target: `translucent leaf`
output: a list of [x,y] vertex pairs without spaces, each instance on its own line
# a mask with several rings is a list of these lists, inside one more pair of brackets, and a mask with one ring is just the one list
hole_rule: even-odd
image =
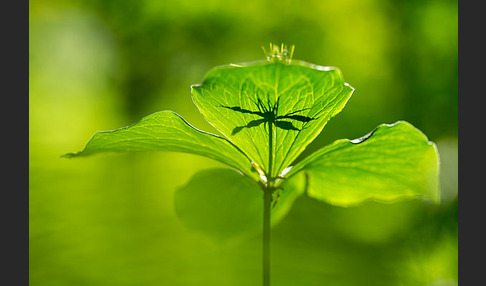
[[236,147],[230,142],[224,138],[208,133],[196,129],[187,123],[183,118],[171,111],[160,111],[145,117],[137,123],[130,126],[111,131],[104,131],[95,133],[83,150],[77,153],[69,153],[62,156],[72,158],[73,157],[86,156],[102,152],[152,151],[174,151],[190,153],[205,156],[219,161],[239,170],[253,179],[258,180],[258,174],[252,170],[252,165],[248,158]]
[[[195,174],[186,185],[176,190],[175,197],[176,212],[183,223],[188,227],[221,241],[228,241],[237,240],[260,232],[263,224],[263,192],[255,182],[230,169],[208,169]],[[277,191],[280,195],[275,205],[272,209],[272,225],[278,223],[290,209],[294,200],[304,192],[304,174],[300,174],[282,184],[283,189]]]
[[338,140],[316,152],[296,165],[287,175],[290,176],[304,169],[308,174],[308,195],[314,198],[322,200],[334,205],[343,206],[349,206],[358,204],[368,199],[384,202],[390,202],[405,198],[420,197],[427,197],[437,202],[439,198],[438,170],[438,154],[435,144],[429,141],[424,134],[407,122],[401,121],[391,125],[383,124],[364,137],[354,140]]
[[268,176],[275,178],[290,164],[321,131],[330,118],[340,112],[353,92],[353,88],[344,82],[340,71],[336,68],[318,66],[294,60],[291,64],[280,62],[259,62],[242,65],[233,65],[216,67],[207,74],[202,84],[192,86],[193,101],[207,120],[211,124],[239,148]]

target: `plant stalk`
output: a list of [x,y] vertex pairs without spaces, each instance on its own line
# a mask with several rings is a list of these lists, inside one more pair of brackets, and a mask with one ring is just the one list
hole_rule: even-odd
[[263,227],[263,286],[270,286],[270,236],[271,208],[272,194],[273,190],[267,186],[264,191],[264,204]]
[[263,226],[263,286],[270,286],[270,235],[271,213],[271,206],[273,191],[274,191],[273,184],[272,168],[273,162],[273,128],[274,121],[268,122],[269,140],[269,163],[268,167],[267,180],[264,191],[264,203]]

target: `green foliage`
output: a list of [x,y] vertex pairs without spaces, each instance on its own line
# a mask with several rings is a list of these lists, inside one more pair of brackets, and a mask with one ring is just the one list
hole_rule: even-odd
[[309,173],[309,181],[308,192],[309,196],[322,200],[334,205],[347,206],[358,204],[367,199],[372,199],[385,202],[410,197],[427,197],[437,202],[439,201],[438,183],[438,153],[434,143],[428,141],[424,134],[407,122],[401,121],[391,125],[383,124],[367,135],[361,138],[353,140],[341,139],[319,150],[295,166],[291,173],[304,169]]
[[[258,189],[272,188],[274,204],[282,205],[280,213],[274,222],[280,219],[289,208],[296,197],[306,191],[309,196],[339,206],[351,206],[369,199],[390,202],[406,198],[427,197],[438,202],[438,154],[434,144],[428,141],[424,134],[407,122],[400,122],[390,125],[381,125],[369,134],[356,140],[339,140],[319,150],[296,165],[291,165],[307,146],[322,130],[330,118],[340,112],[350,97],[354,89],[344,81],[340,72],[337,68],[314,65],[306,62],[272,58],[268,61],[216,67],[208,73],[202,83],[192,87],[193,100],[202,114],[224,137],[218,136],[195,129],[172,111],[162,111],[146,117],[136,124],[113,131],[95,133],[82,152],[66,154],[68,158],[110,151],[176,151],[196,154],[215,159],[239,171],[217,169],[199,173],[184,187],[178,190],[176,198],[178,214],[191,227],[201,229],[218,237],[231,237],[255,229],[261,221],[258,211],[262,193],[258,194]],[[289,178],[298,175],[301,181],[306,172],[305,184],[293,184]],[[282,202],[277,202],[281,194],[285,194]],[[280,206],[275,211],[279,214]]]
[[[335,68],[318,66],[296,61],[289,64],[278,62],[273,63],[263,62],[243,65],[218,67],[209,72],[201,85],[193,86],[192,90],[194,102],[207,120],[231,141],[242,149],[248,157],[262,169],[267,177],[275,178],[296,159],[305,148],[320,132],[330,118],[340,112],[353,92],[353,88],[344,83],[340,71]],[[269,148],[269,124],[272,132],[273,144]],[[270,154],[274,157],[269,159]]]
[[90,139],[83,151],[76,153],[69,153],[62,156],[70,158],[91,155],[96,153],[107,152],[148,151],[176,151],[196,154],[208,157],[222,162],[241,171],[251,177],[250,169],[251,165],[247,157],[240,151],[232,143],[225,139],[215,135],[198,130],[191,126],[178,115],[171,111],[162,111],[150,115],[144,118],[139,122],[130,126],[112,131],[98,132]]
[[457,17],[457,1],[320,1],[245,1],[156,1],[85,1],[29,0],[29,281],[34,286],[73,285],[210,285],[215,286],[260,285],[261,236],[243,240],[235,247],[221,249],[207,237],[185,227],[177,217],[174,207],[175,188],[186,184],[194,174],[205,169],[224,168],[222,163],[205,157],[176,152],[105,154],[69,160],[59,158],[60,153],[80,150],[95,131],[110,130],[133,123],[159,110],[173,110],[198,129],[218,134],[199,113],[190,96],[190,85],[202,82],[203,75],[213,67],[232,62],[252,61],[262,58],[262,44],[268,52],[268,41],[296,44],[294,57],[314,63],[337,66],[356,90],[342,112],[331,120],[293,164],[340,138],[356,139],[383,123],[392,123],[405,118],[437,144],[440,155],[441,204],[420,200],[406,200],[390,204],[371,202],[348,208],[337,207],[302,194],[293,204],[290,211],[272,230],[272,284],[282,286],[305,285],[313,286],[324,285],[354,286],[359,285],[390,286],[457,285]]
[[[175,194],[175,203],[176,211],[180,219],[186,222],[187,226],[226,243],[243,238],[247,238],[261,231],[262,215],[262,201],[263,195],[261,189],[251,180],[230,169],[208,169],[195,174],[185,186],[178,188]],[[277,224],[289,210],[295,199],[303,193],[305,180],[302,173],[283,183],[283,189],[276,205],[272,210],[272,224]]]

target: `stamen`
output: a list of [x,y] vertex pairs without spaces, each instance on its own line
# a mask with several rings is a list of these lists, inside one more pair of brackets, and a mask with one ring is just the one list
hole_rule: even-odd
[[292,59],[295,47],[296,46],[292,45],[291,44],[290,49],[286,45],[282,43],[280,46],[270,43],[270,49],[268,54],[263,45],[262,48],[267,58],[267,61],[272,62],[283,62],[289,64],[290,64]]

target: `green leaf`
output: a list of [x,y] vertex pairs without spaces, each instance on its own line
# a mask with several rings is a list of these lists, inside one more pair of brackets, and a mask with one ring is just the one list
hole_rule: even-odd
[[192,86],[193,101],[207,120],[211,124],[239,148],[270,177],[275,178],[298,157],[305,148],[321,131],[329,119],[341,111],[353,92],[353,88],[344,82],[341,73],[337,68],[317,66],[300,61],[293,61],[291,65],[281,62],[256,62],[244,65],[235,65],[216,67],[207,74],[202,84]]
[[426,197],[438,202],[439,198],[438,173],[438,154],[435,144],[429,141],[424,134],[409,123],[402,121],[389,125],[384,123],[364,137],[354,140],[341,139],[321,149],[299,163],[287,173],[289,177],[303,170],[307,172],[309,178],[308,195],[334,205],[343,206],[355,205],[369,199],[385,202],[392,202],[403,198]]
[[[188,228],[196,230],[219,241],[224,241],[228,242],[238,240],[261,232],[263,221],[263,192],[255,182],[230,169],[208,169],[196,173],[186,185],[176,190],[175,197],[175,204],[177,215]],[[295,199],[303,193],[305,184],[303,173],[281,184],[284,190],[280,190],[280,196],[275,206],[272,210],[272,225],[277,224],[286,215]]]
[[82,151],[75,153],[69,153],[62,156],[70,158],[73,157],[86,156],[102,152],[152,151],[173,151],[190,153],[205,156],[219,161],[239,170],[253,179],[258,180],[257,172],[251,171],[252,165],[248,158],[236,147],[230,142],[224,138],[198,130],[187,123],[182,117],[171,111],[160,111],[145,117],[137,123],[129,126],[112,131],[104,131],[95,133]]

